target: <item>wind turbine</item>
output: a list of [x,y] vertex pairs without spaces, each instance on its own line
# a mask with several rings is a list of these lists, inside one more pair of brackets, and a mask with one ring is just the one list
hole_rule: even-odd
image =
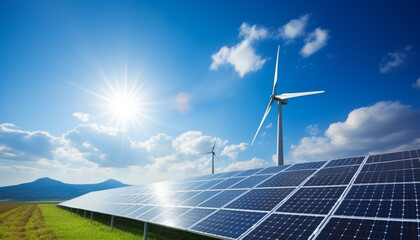
[[207,152],[201,153],[198,155],[207,154],[211,154],[212,156],[212,174],[214,174],[214,160],[215,156],[219,161],[221,161],[217,156],[214,151],[216,145],[217,139],[218,138],[216,138],[213,145],[211,152]]
[[254,137],[251,144],[252,145],[255,140],[262,125],[265,119],[269,113],[274,102],[274,101],[278,101],[278,115],[277,138],[277,165],[279,166],[284,164],[283,151],[282,125],[282,111],[281,106],[288,104],[288,99],[298,97],[316,94],[324,93],[324,91],[312,91],[308,92],[288,93],[283,93],[279,95],[276,95],[276,90],[278,71],[278,63],[280,44],[278,47],[275,70],[273,88],[269,103],[263,116],[262,120]]

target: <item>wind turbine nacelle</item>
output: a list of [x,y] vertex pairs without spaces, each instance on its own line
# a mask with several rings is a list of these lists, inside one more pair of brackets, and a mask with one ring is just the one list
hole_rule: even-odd
[[278,96],[274,96],[273,99],[276,100],[283,105],[286,105],[288,103],[288,99],[283,99]]

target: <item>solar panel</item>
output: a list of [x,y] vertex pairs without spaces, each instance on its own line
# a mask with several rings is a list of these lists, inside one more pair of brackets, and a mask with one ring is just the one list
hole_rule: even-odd
[[308,169],[316,169],[321,167],[325,162],[325,161],[321,162],[316,162],[304,163],[296,164],[286,169],[285,171],[301,170]]
[[394,218],[420,219],[420,197],[418,193],[420,193],[420,184],[387,184],[383,185],[356,185],[352,187],[334,215],[359,216],[371,217]]
[[175,228],[217,238],[240,239],[420,239],[420,150],[413,150],[400,152],[360,157],[343,158],[325,162],[315,162],[222,173],[172,181],[93,192],[84,195],[59,204],[59,206],[80,209],[142,221]]
[[266,240],[267,239],[292,239],[301,240],[308,239],[318,225],[319,225],[323,218],[322,217],[306,216],[293,215],[279,214],[273,214],[265,220],[256,228],[244,237],[245,240],[256,239]]
[[191,210],[191,208],[187,208],[175,207],[176,208],[171,208],[154,218],[153,217],[152,222],[160,224],[165,225],[173,226],[176,225],[176,222],[179,221],[179,216],[190,210]]
[[221,191],[204,191],[200,193],[191,198],[188,199],[180,203],[182,204],[179,205],[184,206],[196,206],[207,200],[215,195]]
[[411,222],[389,221],[380,220],[360,219],[336,218],[332,218],[318,236],[317,239],[371,239],[418,239],[420,235],[420,222]]
[[233,177],[235,178],[230,178],[223,181],[219,183],[212,187],[210,188],[213,189],[225,189],[230,187],[231,186],[244,179],[244,177]]
[[223,206],[232,200],[240,195],[246,191],[244,190],[228,190],[224,191],[211,198],[200,205],[202,207],[214,207],[219,208]]
[[218,180],[213,180],[207,181],[200,185],[194,188],[194,190],[205,190],[209,189],[217,184],[218,184],[224,180],[222,179],[216,179]]
[[153,208],[152,206],[138,206],[138,208],[134,210],[130,213],[126,215],[129,218],[136,218],[141,215]]
[[275,189],[256,189],[252,190],[230,204],[226,208],[242,209],[257,210],[262,210],[269,211],[285,198],[285,197],[295,189],[291,188],[277,188]]
[[[193,225],[209,215],[215,211],[215,209],[214,209],[195,208],[181,215],[174,221],[169,224],[166,225],[168,225],[180,228],[187,228]],[[162,218],[164,217],[163,215]]]
[[305,186],[313,186],[334,185],[343,185],[348,184],[353,177],[356,172],[358,168],[358,166],[346,166],[344,167],[339,167],[322,169],[315,174],[309,181],[305,183]]
[[329,167],[346,166],[349,165],[360,165],[364,159],[364,157],[355,157],[353,158],[346,158],[342,159],[332,160],[328,163],[326,167],[328,168]]
[[314,214],[326,214],[330,211],[344,191],[346,187],[326,187],[322,188],[301,188],[299,190],[275,211],[279,212],[301,213]]
[[273,187],[292,186],[296,186],[300,185],[303,181],[315,172],[315,170],[301,170],[303,171],[282,172],[279,173],[275,175],[258,186],[259,187]]
[[287,165],[284,165],[282,166],[269,167],[263,170],[258,172],[257,174],[268,174],[277,173],[291,166]]
[[262,170],[262,168],[259,168],[255,169],[251,169],[244,171],[241,173],[235,176],[249,176],[254,174]]
[[252,176],[248,177],[232,186],[231,188],[251,188],[259,184],[263,181],[267,179],[273,175],[254,175],[256,176]]
[[256,212],[239,211],[227,210],[220,210],[196,225],[191,229],[198,231],[208,233],[213,235],[231,238],[236,238],[240,236],[252,226],[265,215],[264,213]]

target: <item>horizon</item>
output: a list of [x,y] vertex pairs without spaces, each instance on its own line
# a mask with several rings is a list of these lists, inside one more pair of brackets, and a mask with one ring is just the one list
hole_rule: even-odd
[[324,94],[290,99],[283,109],[283,142],[285,165],[304,162],[325,161],[348,157],[420,148],[420,53],[420,30],[416,25],[420,20],[418,2],[376,1],[364,3],[318,2],[272,2],[263,4],[248,1],[221,3],[216,2],[126,1],[58,1],[16,2],[7,0],[0,3],[0,52],[0,182],[0,187],[30,182],[45,177],[72,184],[98,183],[110,179],[133,185],[211,174],[211,156],[197,154],[210,151],[217,138],[215,151],[221,162],[215,160],[215,173],[274,166],[277,140],[277,109],[271,109],[252,147],[251,143],[268,103],[272,89],[277,48],[280,44],[277,94],[295,92],[325,90]]

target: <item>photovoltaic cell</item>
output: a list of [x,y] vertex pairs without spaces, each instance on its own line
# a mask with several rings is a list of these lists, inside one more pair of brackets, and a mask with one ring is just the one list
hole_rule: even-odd
[[239,182],[231,187],[232,189],[237,188],[251,188],[259,184],[263,181],[272,176],[273,175],[254,175],[256,176],[251,176]]
[[193,227],[192,229],[198,231],[229,238],[236,238],[240,236],[258,221],[265,215],[265,213],[255,212],[236,211],[230,210],[220,210]]
[[194,190],[205,190],[209,189],[213,186],[223,181],[223,179],[218,179],[214,180],[211,180],[204,183],[193,189]]
[[381,220],[348,219],[342,218],[334,218],[336,217],[330,219],[325,227],[318,236],[317,239],[323,239],[327,240],[334,239],[408,239],[418,239],[420,235],[420,223],[416,222],[385,221]]
[[385,154],[377,155],[370,156],[367,161],[367,163],[382,162],[398,160],[411,158],[410,157],[410,152],[408,151],[404,151],[402,152],[397,152]]
[[154,209],[156,207],[154,206],[145,206],[140,209],[132,213],[132,214],[137,213],[135,214],[139,213],[140,214],[134,217],[134,214],[133,216],[134,218],[139,219],[144,219],[142,218],[138,218],[141,216]]
[[333,167],[341,166],[354,165],[359,165],[363,162],[364,158],[365,157],[354,157],[352,158],[348,158],[333,160],[328,163],[326,167],[326,168]]
[[276,210],[278,212],[303,213],[312,214],[328,214],[339,198],[345,189],[345,187],[328,187],[324,188],[301,188]]
[[360,172],[358,176],[355,181],[356,184],[361,183],[382,183],[405,182],[416,182],[420,181],[420,169],[405,169],[403,170],[392,170],[377,172]]
[[176,221],[169,223],[168,225],[181,228],[187,228],[198,222],[209,215],[215,211],[214,209],[209,209],[195,208],[179,216]]
[[277,214],[273,214],[265,220],[252,231],[242,239],[249,240],[255,240],[259,239],[263,240],[270,239],[282,239],[305,240],[309,238],[309,237],[321,222],[323,217],[304,216],[294,215]]
[[245,190],[226,190],[206,201],[199,206],[204,207],[212,207],[219,208],[226,204],[232,200],[237,197],[241,194],[245,192]]
[[343,167],[339,167],[323,169],[320,170],[305,183],[305,186],[312,186],[333,185],[343,185],[348,184],[356,172],[358,168],[358,166],[345,166]]
[[188,211],[192,209],[190,208],[186,208],[174,207],[176,208],[171,208],[154,218],[153,217],[152,222],[161,224],[166,225],[174,226],[179,219],[178,219],[181,214],[183,214]]
[[352,186],[346,197],[342,202],[334,215],[357,216],[372,217],[395,218],[420,219],[420,203],[419,199],[420,187],[420,183],[416,184],[389,184]]
[[175,194],[174,194],[172,198],[167,199],[166,203],[168,204],[166,205],[181,205],[181,203],[201,193],[200,191],[192,191],[190,192],[178,192]]
[[258,175],[263,174],[270,174],[277,173],[289,167],[289,165],[285,165],[281,166],[269,167],[257,173]]
[[178,183],[174,185],[172,190],[177,191],[185,191],[192,190],[197,188],[201,185],[207,183],[206,181],[198,181],[196,182],[190,182],[182,183]]
[[138,209],[137,209],[128,214],[127,213],[127,217],[132,218],[136,218],[141,215],[150,210],[154,207],[152,206],[145,206],[140,205],[139,204]]
[[226,189],[230,187],[240,181],[244,179],[244,177],[236,177],[232,178],[228,178],[212,187],[210,188],[213,189]]
[[420,183],[411,184],[410,183],[406,184],[388,184],[366,185],[355,185],[351,187],[345,199],[349,200],[368,199],[374,199],[381,200],[379,199],[396,200],[419,200],[420,196]]
[[202,180],[210,180],[219,179],[226,173],[215,173],[217,174],[212,174],[206,175],[206,177]]
[[238,174],[244,171],[233,171],[231,172],[227,172],[223,175],[220,177],[223,178],[237,177]]
[[420,168],[420,158],[415,158],[417,159],[412,159],[395,161],[382,163],[374,164],[367,164],[362,168],[362,172],[382,171],[393,170],[405,169]]
[[420,151],[418,150],[411,150],[410,153],[410,157],[412,158],[416,158],[420,157]]
[[241,173],[235,176],[238,176],[236,177],[243,176],[249,176],[254,174],[262,170],[262,168],[259,168],[255,169],[251,169],[244,171]]
[[335,215],[352,216],[374,217],[395,218],[416,219],[420,219],[419,213],[416,211],[418,207],[416,201],[403,201],[381,200],[343,200],[339,207],[335,213]]
[[155,207],[150,210],[139,216],[138,217],[138,218],[146,221],[150,221],[152,219],[156,217],[162,213],[168,210],[170,208],[158,206],[156,207]]
[[126,205],[126,208],[121,210],[122,211],[119,211],[116,215],[120,216],[124,216],[138,209],[139,207],[139,205]]
[[269,211],[279,203],[290,193],[295,189],[293,188],[281,188],[277,189],[254,189],[244,195],[238,199],[226,206],[226,208],[241,209],[258,210],[262,210]]
[[303,181],[315,172],[315,170],[301,170],[303,171],[282,172],[279,173],[275,175],[261,184],[256,187],[271,187],[292,186],[296,186],[300,185]]
[[304,163],[296,164],[292,166],[285,170],[286,171],[300,170],[311,169],[317,169],[321,167],[326,161],[322,161],[324,162],[314,162]]
[[221,191],[203,191],[195,196],[184,201],[179,205],[184,206],[197,206],[203,202],[207,200],[215,195]]

